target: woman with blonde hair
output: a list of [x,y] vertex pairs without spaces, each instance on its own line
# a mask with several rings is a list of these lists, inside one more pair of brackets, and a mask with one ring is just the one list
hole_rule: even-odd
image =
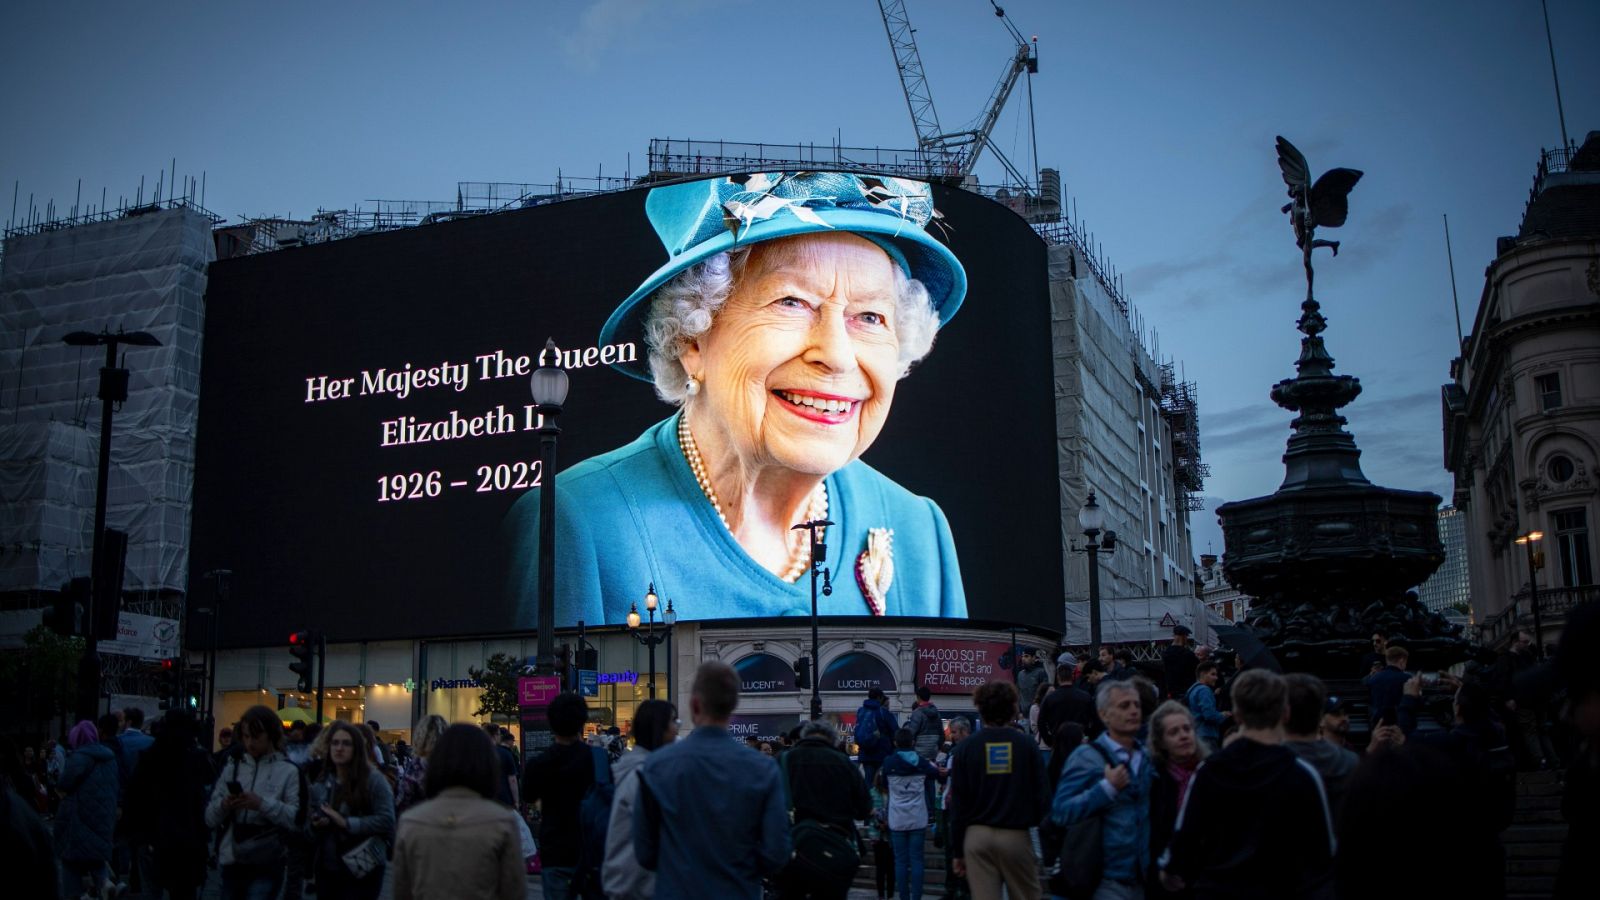
[[[1197,737],[1194,717],[1183,702],[1170,700],[1161,704],[1152,715],[1150,722],[1149,743],[1154,763],[1154,778],[1151,789],[1150,810],[1151,859],[1158,859],[1170,843],[1183,802],[1195,772],[1209,752],[1207,745]],[[1191,897],[1189,889],[1178,892],[1166,892],[1158,879],[1152,877],[1146,885],[1150,897]]]
[[427,762],[439,738],[448,727],[448,722],[441,716],[432,713],[420,721],[414,731],[414,752],[407,758],[400,771],[395,813],[400,816],[409,808],[424,799]]

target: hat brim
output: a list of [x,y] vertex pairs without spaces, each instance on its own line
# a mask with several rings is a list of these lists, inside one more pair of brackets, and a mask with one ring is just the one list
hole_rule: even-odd
[[649,276],[608,318],[598,338],[601,345],[632,343],[646,352],[631,355],[634,361],[614,363],[613,367],[629,376],[647,382],[654,381],[648,368],[644,329],[650,298],[654,292],[682,271],[717,254],[771,240],[803,234],[823,232],[855,233],[885,247],[887,255],[894,259],[890,247],[903,257],[908,276],[923,283],[938,314],[939,327],[943,327],[961,306],[968,286],[964,268],[950,249],[914,224],[896,221],[880,213],[851,209],[821,209],[813,211],[825,226],[788,216],[758,221],[735,232],[724,231],[677,256]]

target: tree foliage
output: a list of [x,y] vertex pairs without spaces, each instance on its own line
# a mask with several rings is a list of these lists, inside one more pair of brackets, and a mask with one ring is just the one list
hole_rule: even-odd
[[28,632],[23,639],[23,648],[17,652],[0,654],[0,682],[13,687],[26,707],[24,715],[31,720],[44,721],[74,707],[80,662],[85,643],[81,637],[63,637],[41,624]]
[[478,709],[473,714],[489,716],[491,720],[515,720],[519,714],[517,680],[523,673],[523,666],[508,654],[496,653],[487,659],[483,668],[469,667],[468,675],[483,687]]

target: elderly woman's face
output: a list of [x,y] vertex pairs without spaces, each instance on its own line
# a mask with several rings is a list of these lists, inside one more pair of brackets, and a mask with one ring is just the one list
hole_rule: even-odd
[[861,237],[844,233],[815,233],[766,242],[754,247],[742,274],[709,331],[683,353],[685,370],[704,381],[703,402],[745,465],[776,466],[821,476],[831,473],[859,456],[877,438],[891,405],[899,367],[894,265],[882,249]]

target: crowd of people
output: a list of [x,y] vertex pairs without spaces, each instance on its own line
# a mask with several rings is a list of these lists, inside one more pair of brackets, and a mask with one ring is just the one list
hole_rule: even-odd
[[[195,898],[212,877],[226,899],[376,898],[387,882],[395,898],[523,898],[534,872],[547,899],[721,897],[844,898],[869,860],[879,897],[921,898],[931,846],[944,855],[946,895],[978,898],[1339,898],[1370,894],[1381,871],[1385,891],[1443,896],[1504,896],[1505,860],[1499,836],[1513,819],[1516,769],[1565,766],[1569,836],[1557,896],[1579,896],[1585,846],[1594,846],[1600,797],[1600,682],[1578,654],[1597,639],[1595,610],[1574,612],[1552,665],[1525,665],[1530,639],[1520,635],[1504,659],[1431,681],[1409,671],[1406,648],[1378,634],[1367,667],[1371,731],[1362,753],[1350,743],[1350,708],[1315,677],[1256,668],[1226,673],[1181,627],[1157,663],[1105,648],[1082,662],[1064,651],[1052,673],[1039,652],[1022,653],[1014,680],[983,683],[971,696],[977,720],[943,714],[925,686],[901,721],[881,691],[869,691],[848,734],[823,721],[804,722],[788,733],[742,742],[729,736],[740,684],[728,665],[708,661],[695,673],[685,724],[671,702],[641,702],[628,737],[609,731],[587,740],[589,706],[577,693],[557,694],[547,711],[552,744],[523,763],[509,730],[424,717],[413,730],[415,747],[383,742],[374,723],[291,724],[263,705],[248,709],[208,753],[193,715],[173,710],[147,728],[138,708],[75,724],[59,742],[28,751],[7,744],[0,820],[8,881],[17,896]],[[1563,725],[1581,740],[1562,741],[1539,708],[1561,699]],[[1428,695],[1450,701],[1441,720],[1428,723]]]

